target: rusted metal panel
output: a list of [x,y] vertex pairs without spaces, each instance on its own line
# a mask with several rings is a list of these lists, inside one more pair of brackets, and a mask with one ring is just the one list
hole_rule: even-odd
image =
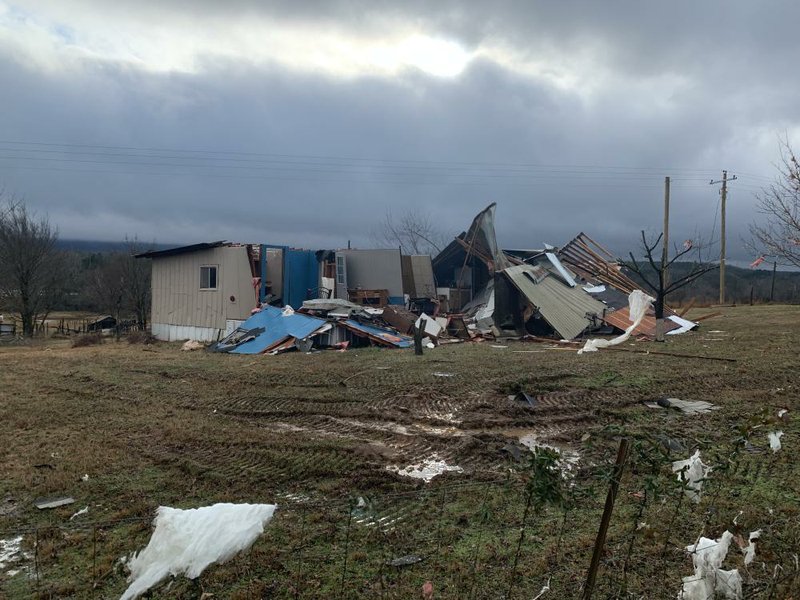
[[[631,323],[628,307],[608,312],[601,317],[603,321],[612,326],[623,331],[630,327]],[[647,314],[638,327],[634,329],[632,335],[637,336],[643,336],[651,339],[655,338],[656,332],[656,320],[654,314]],[[665,319],[664,324],[664,333],[680,327],[679,325],[670,320]]]

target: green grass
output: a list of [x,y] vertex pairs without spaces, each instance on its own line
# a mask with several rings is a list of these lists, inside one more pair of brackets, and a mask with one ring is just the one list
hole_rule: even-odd
[[[442,346],[417,358],[410,352],[373,349],[254,357],[180,352],[179,345],[131,346],[124,342],[74,349],[65,341],[0,348],[0,502],[14,510],[0,512],[0,539],[24,529],[24,548],[32,557],[14,578],[0,573],[0,595],[18,599],[37,594],[36,569],[40,597],[66,598],[117,597],[127,586],[117,559],[145,546],[156,506],[196,507],[219,502],[277,502],[279,512],[252,549],[224,565],[211,567],[195,583],[181,578],[154,591],[152,598],[198,598],[204,590],[218,598],[416,598],[425,580],[432,581],[438,598],[506,598],[525,502],[525,465],[513,462],[505,448],[527,432],[581,456],[567,487],[571,509],[534,505],[528,520],[512,597],[531,598],[550,579],[549,599],[578,597],[588,565],[620,436],[631,437],[635,450],[622,481],[594,597],[674,598],[691,565],[681,548],[703,534],[716,538],[727,528],[742,534],[764,528],[755,564],[744,575],[747,595],[783,598],[797,585],[792,554],[800,545],[800,471],[792,457],[799,436],[795,418],[777,423],[778,408],[798,411],[800,308],[781,306],[731,307],[693,333],[669,338],[666,344],[631,342],[626,348],[734,358],[736,363],[608,351],[579,356],[570,350],[546,350],[542,344],[510,342],[505,350],[483,343]],[[699,506],[685,500],[668,463],[688,456],[695,446],[715,469]],[[465,470],[423,483],[388,472],[386,465],[409,465],[434,453]],[[721,409],[699,417],[645,408],[640,401],[664,395],[714,402]],[[55,493],[75,496],[75,505],[38,512],[32,500]],[[659,435],[682,442],[687,451],[676,457],[659,451]],[[774,455],[768,450],[767,431],[782,428],[784,450]],[[524,390],[538,399],[534,409],[510,402],[506,395]],[[407,568],[388,567],[386,561],[410,553],[425,559]],[[369,500],[369,514],[347,517],[358,496]],[[740,553],[731,551],[729,566],[742,568]],[[778,564],[784,571],[776,588],[770,577]],[[85,505],[90,513],[69,522],[70,515]],[[363,516],[387,525],[356,524]],[[743,435],[758,453],[745,449]],[[640,492],[648,490],[643,510]]]

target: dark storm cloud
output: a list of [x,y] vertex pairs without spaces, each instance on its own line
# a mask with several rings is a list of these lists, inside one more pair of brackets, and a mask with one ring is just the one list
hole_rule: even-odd
[[[328,160],[245,156],[224,163],[152,158],[161,165],[133,165],[134,159],[65,155],[49,156],[81,162],[0,159],[0,182],[57,221],[64,237],[115,239],[127,234],[169,243],[224,239],[316,246],[366,245],[386,210],[423,209],[454,234],[465,228],[476,211],[498,201],[498,228],[502,244],[519,247],[563,242],[583,229],[621,253],[635,244],[639,230],[660,227],[663,175],[673,175],[673,240],[711,233],[719,200],[708,180],[723,168],[770,177],[779,135],[798,127],[800,111],[795,102],[800,85],[790,74],[799,41],[790,33],[798,11],[788,4],[772,6],[768,13],[746,3],[658,5],[641,2],[612,9],[605,3],[454,3],[420,4],[304,3],[193,3],[190,16],[184,3],[132,4],[120,2],[89,19],[95,25],[120,19],[157,23],[179,37],[193,24],[218,24],[222,32],[227,19],[273,20],[286,25],[312,25],[358,36],[378,36],[406,28],[456,41],[467,51],[499,47],[507,53],[479,55],[457,78],[439,78],[411,68],[392,74],[369,72],[346,76],[294,68],[277,60],[197,52],[197,68],[190,72],[146,70],[132,62],[87,55],[63,68],[49,67],[9,42],[0,44],[0,83],[12,90],[0,118],[0,129],[7,140],[334,157]],[[743,175],[731,188],[729,249],[744,258],[739,240],[754,217],[752,191],[765,180]],[[365,157],[389,162],[351,162],[341,157]],[[30,14],[49,10],[46,4],[25,7]],[[66,29],[64,36],[80,38],[82,32]],[[35,156],[0,150],[0,156]]]

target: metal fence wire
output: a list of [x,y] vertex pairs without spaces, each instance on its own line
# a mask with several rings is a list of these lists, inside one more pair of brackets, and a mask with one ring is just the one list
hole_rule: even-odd
[[[685,550],[704,536],[716,540],[728,528],[739,539],[748,532],[736,528],[737,515],[728,501],[732,489],[745,490],[771,471],[747,466],[727,471],[705,482],[702,502],[694,503],[674,477],[648,477],[663,468],[663,462],[633,446],[620,451],[616,460],[570,472],[562,469],[548,484],[545,465],[521,467],[502,480],[455,483],[455,476],[411,490],[370,497],[358,494],[334,500],[290,496],[279,502],[275,516],[252,547],[223,565],[212,565],[193,582],[183,577],[158,585],[151,593],[154,598],[295,598],[506,598],[677,598],[685,582],[704,577],[693,571],[692,555]],[[6,559],[0,581],[0,596],[11,598],[115,598],[127,588],[125,561],[146,545],[152,531],[152,513],[114,520],[81,522],[80,517],[50,526],[9,528],[0,532],[0,540],[16,540],[20,552]],[[746,566],[736,542],[732,543],[723,568],[739,570],[743,587],[723,590],[728,580],[719,583],[718,594],[733,598],[780,598],[800,587],[797,555],[769,539],[778,537],[791,516],[749,516],[764,519],[761,540],[774,550],[762,553],[759,541],[756,560]]]

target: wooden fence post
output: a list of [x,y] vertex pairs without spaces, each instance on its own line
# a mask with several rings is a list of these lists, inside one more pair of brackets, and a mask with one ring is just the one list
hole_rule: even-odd
[[603,551],[613,509],[624,467],[628,457],[630,442],[627,438],[622,438],[620,443],[611,482],[609,488],[599,529],[594,547],[593,554],[582,596],[583,600],[590,600],[595,583],[601,555]]

